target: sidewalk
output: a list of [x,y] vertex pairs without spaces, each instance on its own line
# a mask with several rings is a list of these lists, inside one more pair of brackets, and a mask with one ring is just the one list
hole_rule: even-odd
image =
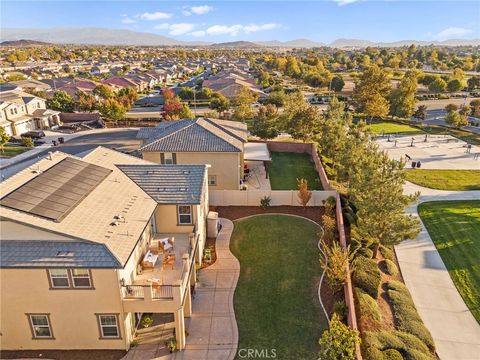
[[[422,230],[417,239],[405,241],[395,247],[398,260],[405,283],[410,291],[415,304],[421,317],[434,339],[440,359],[445,360],[480,360],[480,326],[467,307],[457,290],[436,248],[423,223],[421,223]],[[458,200],[465,200],[480,199],[480,191],[446,191],[424,188],[407,182],[404,188],[405,193],[421,192],[418,203],[411,205],[407,210],[408,214],[418,217],[418,204],[427,201]]]
[[[58,141],[58,137],[63,137],[66,142],[79,137],[93,134],[104,133],[112,132],[121,130],[121,128],[105,128],[103,129],[95,129],[83,131],[71,134],[67,134],[59,132],[45,130],[45,137],[40,140],[45,142],[45,144],[35,147],[32,149],[20,154],[10,158],[4,159],[0,159],[0,169],[3,169],[29,158],[34,157],[41,152],[54,147],[52,142],[53,140]],[[125,130],[133,130],[138,128],[125,128]]]

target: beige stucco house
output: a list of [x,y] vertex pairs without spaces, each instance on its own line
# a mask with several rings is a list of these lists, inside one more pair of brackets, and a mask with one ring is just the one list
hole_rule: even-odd
[[60,124],[59,112],[52,110],[46,108],[46,100],[20,91],[4,91],[0,93],[0,126],[4,127],[8,135],[20,135],[26,132],[33,130],[50,128],[52,126]]
[[169,166],[156,164],[108,149],[99,146],[81,159],[58,151],[3,182],[0,191],[0,303],[2,316],[0,320],[0,340],[2,350],[41,349],[129,349],[142,313],[171,313],[174,317],[176,340],[179,350],[185,347],[185,318],[192,316],[191,289],[195,286],[197,265],[201,262],[206,235],[206,221],[208,206],[207,165],[185,165]]
[[215,119],[200,118],[195,120],[186,119],[177,121],[163,122],[153,128],[140,128],[137,137],[145,141],[143,146],[139,149],[144,160],[162,164],[206,164],[210,165],[208,173],[208,183],[211,190],[239,190],[243,176],[245,156],[245,146],[248,134],[246,124],[240,122]]

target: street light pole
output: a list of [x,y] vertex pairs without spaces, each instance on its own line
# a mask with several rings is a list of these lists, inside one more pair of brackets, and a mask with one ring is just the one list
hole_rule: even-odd
[[194,114],[195,118],[197,117],[197,113],[196,98],[196,90],[194,86],[193,90],[194,100]]

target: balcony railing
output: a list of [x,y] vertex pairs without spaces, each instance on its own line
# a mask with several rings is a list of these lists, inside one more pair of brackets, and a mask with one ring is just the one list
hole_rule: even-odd
[[175,285],[123,285],[124,293],[124,298],[129,299],[144,299],[149,298],[157,300],[173,300],[173,287],[179,287]]

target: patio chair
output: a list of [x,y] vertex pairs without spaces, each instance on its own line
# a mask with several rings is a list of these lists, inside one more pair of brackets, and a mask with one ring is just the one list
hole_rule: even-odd
[[174,268],[174,265],[176,258],[175,254],[167,254],[164,258],[162,264],[162,270],[168,268],[166,267],[170,267],[173,271]]
[[169,252],[173,250],[174,242],[175,241],[174,237],[172,237],[168,238],[160,239],[158,243],[158,247],[159,253],[163,254],[165,251],[169,251]]

